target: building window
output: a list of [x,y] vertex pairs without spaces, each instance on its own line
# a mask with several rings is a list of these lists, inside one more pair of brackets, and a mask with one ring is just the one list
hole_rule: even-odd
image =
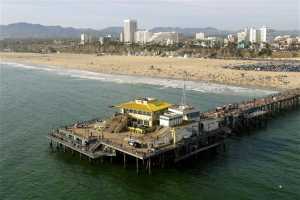
[[144,120],[144,124],[145,126],[149,126],[149,121]]

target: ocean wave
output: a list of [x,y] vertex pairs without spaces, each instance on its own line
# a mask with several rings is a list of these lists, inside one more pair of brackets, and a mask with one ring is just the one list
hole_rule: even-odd
[[[125,75],[108,74],[81,70],[71,69],[65,69],[59,68],[55,66],[47,66],[31,65],[12,62],[3,62],[2,60],[1,65],[8,65],[12,67],[23,68],[23,69],[34,70],[46,71],[60,75],[64,76],[68,76],[73,78],[95,80],[107,82],[112,82],[122,84],[144,84],[160,86],[160,89],[169,88],[183,88],[183,81],[181,80],[161,78],[157,78],[141,76]],[[186,89],[198,92],[205,93],[210,93],[235,95],[266,95],[276,93],[276,91],[249,88],[212,83],[201,81],[185,81]]]

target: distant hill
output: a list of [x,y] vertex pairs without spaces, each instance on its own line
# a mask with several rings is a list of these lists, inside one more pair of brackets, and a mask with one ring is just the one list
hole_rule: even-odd
[[99,30],[98,33],[99,31],[101,35],[106,35],[110,34],[115,37],[119,37],[121,32],[123,31],[123,27],[119,27],[115,26],[117,27],[109,27]]
[[[47,26],[38,24],[24,23],[13,23],[15,24],[4,25],[0,25],[0,39],[6,38],[15,39],[23,39],[30,38],[34,39],[61,38],[79,38],[82,32],[89,34],[95,37],[99,37],[105,35],[110,34],[114,37],[119,37],[120,32],[123,30],[122,27],[110,27],[103,29],[99,30],[91,29],[84,29],[68,27],[56,26]],[[235,33],[235,31],[231,31],[221,30],[214,28],[210,27],[204,28],[191,28],[169,27],[155,27],[149,31],[156,32],[168,32],[173,31],[181,33],[185,36],[189,37],[193,36],[198,32],[203,32],[207,35],[212,36],[225,36],[231,33]],[[271,30],[271,35],[274,37],[278,35],[300,35],[300,30],[285,31]]]
[[112,34],[116,36],[120,34],[122,28],[120,27],[109,27],[101,30],[87,29],[81,29],[69,27],[53,26],[46,26],[38,24],[22,23],[13,23],[15,24],[4,25],[0,25],[0,38],[19,38],[17,39],[32,38],[44,39],[51,38],[79,38],[81,33],[86,33],[91,35],[97,37],[108,34]]
[[296,36],[300,36],[300,30],[277,30],[271,29],[269,32],[271,36],[275,37],[279,35],[287,35]]

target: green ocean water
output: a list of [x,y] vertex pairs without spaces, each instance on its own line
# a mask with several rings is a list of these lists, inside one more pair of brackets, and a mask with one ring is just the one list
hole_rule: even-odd
[[[151,176],[144,174],[137,176],[134,166],[124,169],[122,165],[106,163],[92,165],[88,162],[70,154],[65,154],[61,152],[51,152],[46,136],[51,129],[80,120],[86,120],[97,117],[109,117],[114,111],[109,106],[140,96],[151,96],[167,100],[173,103],[179,103],[181,95],[181,89],[172,88],[143,84],[128,84],[78,78],[52,72],[14,67],[2,64],[0,74],[0,181],[0,199],[7,200],[40,199],[84,199],[88,200],[97,199],[161,199],[198,199],[254,199],[258,200],[271,199],[289,199],[293,200],[300,199],[300,110],[284,114],[270,122],[267,129],[239,137],[228,141],[228,150],[212,157],[195,160],[188,166],[178,166],[165,169],[156,169]],[[187,91],[187,101],[204,111],[229,102],[236,102],[265,94],[256,91],[240,94],[227,92],[223,93],[208,93],[193,91]]]

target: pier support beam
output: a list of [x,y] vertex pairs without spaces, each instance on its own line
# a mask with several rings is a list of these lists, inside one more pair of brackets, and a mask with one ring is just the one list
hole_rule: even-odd
[[124,152],[123,157],[123,167],[126,168],[126,154]]
[[138,175],[139,173],[139,160],[140,159],[136,158],[136,171]]
[[222,146],[223,146],[223,152],[226,152],[226,146],[225,141]]
[[148,172],[150,176],[151,174],[151,158],[149,158],[148,161]]

